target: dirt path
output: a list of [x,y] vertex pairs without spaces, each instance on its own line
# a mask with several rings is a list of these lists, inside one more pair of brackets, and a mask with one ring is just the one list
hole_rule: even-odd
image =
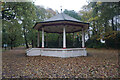
[[94,78],[92,77],[99,78],[117,78],[118,76],[118,54],[117,50],[107,50],[89,49],[87,50],[89,54],[87,57],[83,57],[69,58],[63,58],[45,57],[41,56],[37,57],[25,57],[25,49],[23,48],[16,48],[16,49],[4,52],[3,53],[2,62],[3,60],[3,71],[2,76],[6,78],[10,78],[13,77],[18,78],[21,76],[25,78],[31,78],[35,77],[40,78]]

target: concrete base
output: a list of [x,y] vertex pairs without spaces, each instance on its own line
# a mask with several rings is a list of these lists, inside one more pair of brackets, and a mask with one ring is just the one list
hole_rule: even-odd
[[65,58],[66,57],[72,57],[83,56],[87,56],[87,53],[86,48],[69,48],[65,49],[59,48],[31,48],[26,50],[27,56],[41,56],[39,55],[44,56],[50,56],[57,57],[61,57]]

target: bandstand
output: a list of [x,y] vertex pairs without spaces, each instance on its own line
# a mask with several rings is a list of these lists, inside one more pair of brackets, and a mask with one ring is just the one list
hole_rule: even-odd
[[[38,35],[37,44],[38,48],[30,48],[26,50],[27,56],[46,56],[61,57],[65,58],[66,57],[72,57],[83,56],[87,56],[87,52],[85,46],[85,30],[87,30],[89,25],[89,23],[85,23],[78,20],[63,13],[59,13],[61,14],[57,14],[57,15],[50,18],[42,22],[37,22],[33,28],[37,30],[38,30]],[[44,32],[49,33],[56,33],[63,34],[63,48],[45,48],[44,45]],[[67,48],[66,43],[66,33],[71,33],[80,32],[78,31],[82,31],[82,48]],[[42,46],[40,49],[40,31],[42,31]]]

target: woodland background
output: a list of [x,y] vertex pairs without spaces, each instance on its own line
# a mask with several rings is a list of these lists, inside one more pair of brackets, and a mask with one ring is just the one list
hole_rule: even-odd
[[[6,47],[12,49],[13,49],[13,47],[25,46],[26,48],[33,47],[37,47],[37,33],[38,31],[33,29],[33,25],[34,26],[36,22],[44,21],[44,20],[49,18],[59,13],[57,12],[59,11],[54,11],[53,9],[49,8],[46,9],[42,6],[37,6],[32,2],[2,2],[2,26],[2,47]],[[90,23],[89,28],[85,33],[87,38],[86,42],[85,43],[87,48],[120,48],[120,5],[119,7],[120,3],[118,2],[90,2],[92,3],[88,3],[88,5],[84,5],[80,11],[78,12],[73,11],[75,10],[67,10],[67,9],[63,11],[64,13],[81,21]],[[45,33],[45,47],[62,47],[62,42],[58,41],[61,39],[62,39],[62,34],[60,38],[60,34],[50,33]],[[67,34],[67,47],[81,47],[81,32],[76,32],[73,37],[73,33]],[[40,43],[41,41],[41,32],[40,34]],[[102,43],[101,40],[105,41],[105,43]]]

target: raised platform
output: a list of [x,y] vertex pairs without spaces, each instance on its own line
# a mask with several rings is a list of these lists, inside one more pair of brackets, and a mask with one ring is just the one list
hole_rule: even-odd
[[65,49],[59,48],[31,48],[26,50],[27,56],[41,56],[39,55],[43,56],[47,56],[60,57],[72,57],[83,56],[87,56],[87,53],[86,48],[69,48]]

